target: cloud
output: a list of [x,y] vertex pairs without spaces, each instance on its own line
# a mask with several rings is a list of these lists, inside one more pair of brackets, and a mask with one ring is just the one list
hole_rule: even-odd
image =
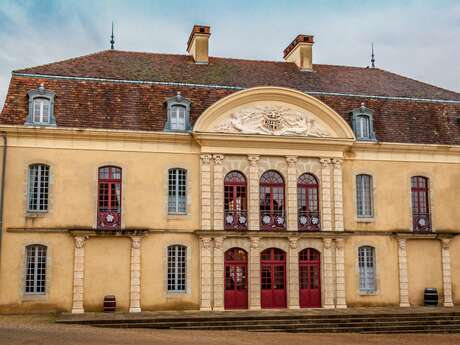
[[184,1],[94,1],[81,0],[77,2],[63,1],[0,1],[0,106],[3,102],[12,70],[52,62],[109,48],[110,22],[116,20],[116,49],[157,52],[184,53],[187,38],[193,24],[210,24],[212,28],[210,52],[215,56],[271,60],[281,60],[283,50],[298,33],[315,34],[314,62],[318,63],[364,66],[369,65],[370,43],[375,42],[377,67],[460,92],[460,63],[460,47],[457,43],[460,36],[460,4],[455,1],[322,1],[264,1],[252,2],[237,0],[231,2],[217,1],[188,2]]

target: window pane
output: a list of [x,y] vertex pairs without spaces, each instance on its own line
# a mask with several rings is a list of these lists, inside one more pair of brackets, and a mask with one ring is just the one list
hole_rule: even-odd
[[369,175],[356,175],[356,191],[357,211],[358,217],[373,217],[372,182],[372,177]]
[[168,272],[167,277],[168,287],[168,291],[179,292],[186,291],[186,247],[180,245],[168,246]]
[[375,292],[375,267],[374,248],[369,246],[363,246],[358,249],[359,273],[360,286],[360,290],[364,292]]
[[34,164],[29,167],[29,185],[28,208],[29,211],[48,211],[48,202],[49,180],[49,166],[42,164]]
[[38,294],[42,294],[46,292],[46,255],[47,247],[40,245],[32,245],[27,247],[26,248],[26,260],[25,283],[25,293]]
[[185,130],[186,114],[186,108],[183,106],[176,105],[171,108],[171,114],[170,123],[171,129],[176,130]]
[[186,213],[186,207],[187,199],[186,201],[187,186],[186,182],[187,174],[186,170],[182,169],[170,169],[168,175],[168,213]]

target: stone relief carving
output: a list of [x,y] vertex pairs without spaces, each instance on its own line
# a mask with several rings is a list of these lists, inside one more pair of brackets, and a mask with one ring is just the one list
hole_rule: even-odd
[[308,115],[297,110],[280,106],[257,106],[250,108],[242,109],[231,114],[231,118],[213,128],[216,132],[235,133],[258,134],[279,135],[297,135],[302,136],[325,137],[331,136],[328,130],[324,128],[313,119],[308,117]]

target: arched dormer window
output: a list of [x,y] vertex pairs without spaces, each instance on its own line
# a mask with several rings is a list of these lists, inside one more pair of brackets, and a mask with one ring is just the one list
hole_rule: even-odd
[[183,97],[179,91],[176,96],[166,100],[167,110],[167,120],[165,130],[170,131],[187,131],[191,129],[189,116],[190,112],[190,108],[191,102]]
[[29,107],[28,116],[26,120],[26,124],[36,125],[40,125],[55,126],[56,124],[54,113],[54,103],[55,93],[45,89],[43,82],[37,89],[28,92],[29,102]]
[[361,107],[351,111],[352,124],[353,130],[355,134],[357,140],[364,141],[376,141],[373,124],[373,111],[370,109],[364,106],[364,103],[362,103]]

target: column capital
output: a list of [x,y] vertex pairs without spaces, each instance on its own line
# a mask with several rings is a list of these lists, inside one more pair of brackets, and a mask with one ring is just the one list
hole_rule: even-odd
[[297,164],[298,158],[297,156],[286,156],[286,160],[288,164],[288,167],[291,168],[295,168]]
[[75,243],[75,247],[78,248],[83,248],[87,239],[90,238],[87,236],[76,236],[74,237]]
[[213,240],[209,237],[200,237],[201,243],[202,241],[203,248],[208,249],[211,247],[211,240]]
[[221,237],[216,237],[214,238],[215,248],[218,249],[222,249],[224,240],[226,238],[223,236],[219,236]]
[[336,169],[340,169],[342,165],[343,161],[344,160],[335,158],[333,159],[332,160],[333,165],[334,163],[334,168]]
[[224,155],[222,154],[214,154],[212,157],[215,163],[216,164],[221,165],[223,161],[224,157]]
[[206,164],[204,165],[210,164],[211,158],[212,160],[212,155],[210,154],[204,154],[200,155],[200,156],[202,164]]
[[141,245],[142,236],[131,236],[131,244],[133,249],[138,249],[142,246]]
[[345,240],[342,238],[337,238],[336,240],[335,238],[336,246],[339,249],[343,249],[344,247]]
[[326,249],[330,249],[332,245],[332,239],[328,238],[323,238],[323,244]]
[[251,244],[251,248],[254,248],[255,249],[259,247],[259,243],[260,239],[259,237],[250,237]]
[[260,156],[258,155],[248,155],[248,159],[250,163],[250,166],[254,166],[253,167],[257,166],[258,160],[259,162]]
[[448,238],[442,238],[441,240],[441,244],[443,249],[449,249],[450,241],[450,239]]
[[329,158],[320,158],[320,162],[323,168],[324,168],[328,167],[331,162],[331,159]]
[[298,238],[296,237],[290,237],[289,240],[289,245],[291,249],[296,249],[297,247],[298,242]]
[[406,248],[406,243],[407,245],[406,239],[402,238],[399,238],[398,241],[399,247],[401,250],[405,250]]

